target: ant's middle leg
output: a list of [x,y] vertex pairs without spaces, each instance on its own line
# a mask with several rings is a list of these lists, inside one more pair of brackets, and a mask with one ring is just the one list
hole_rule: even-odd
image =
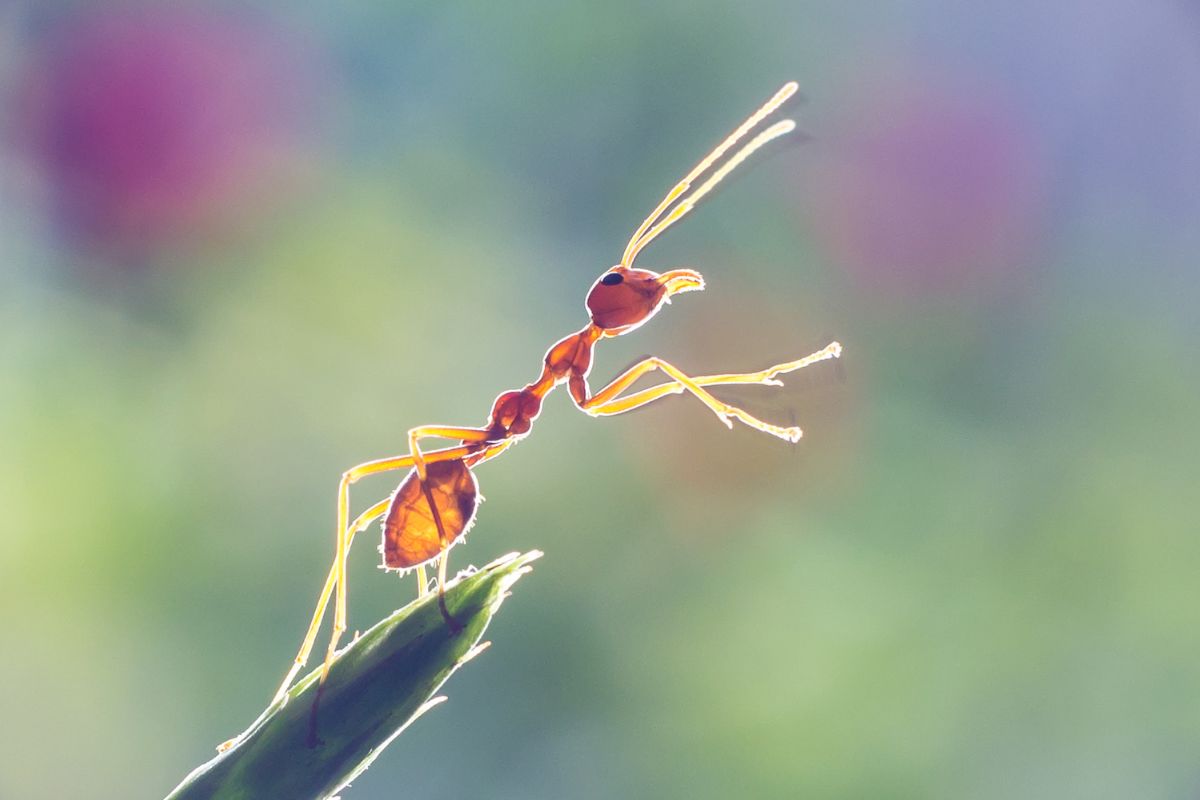
[[[781,428],[759,420],[740,409],[721,402],[702,387],[726,384],[757,384],[773,386],[782,385],[776,376],[800,369],[823,360],[840,357],[841,344],[834,342],[821,350],[800,359],[775,365],[757,372],[689,377],[668,363],[653,357],[636,364],[586,401],[582,407],[587,413],[597,416],[616,415],[643,406],[668,395],[690,391],[713,410],[731,428],[730,416],[750,426],[792,442],[798,441],[802,434],[798,427]],[[654,369],[660,369],[671,377],[671,381],[621,397],[621,393],[630,387],[639,377]]]

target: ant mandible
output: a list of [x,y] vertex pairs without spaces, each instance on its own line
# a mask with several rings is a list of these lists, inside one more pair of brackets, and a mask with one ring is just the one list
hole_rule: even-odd
[[[808,356],[751,373],[690,376],[659,357],[649,357],[632,366],[597,392],[590,392],[587,381],[595,345],[601,339],[623,335],[643,325],[675,294],[704,289],[702,275],[690,269],[673,269],[661,274],[632,266],[639,252],[689,211],[743,161],[768,142],[795,129],[791,119],[779,120],[754,136],[692,191],[690,187],[731,149],[796,92],[797,84],[790,81],[704,158],[666,196],[633,234],[619,263],[594,282],[585,301],[590,320],[582,330],[559,341],[546,352],[540,377],[520,390],[506,391],[496,398],[485,427],[419,426],[408,431],[409,453],[367,462],[344,471],[337,492],[336,555],[299,653],[274,699],[279,702],[308,658],[331,596],[336,588],[334,624],[322,671],[322,685],[328,674],[339,640],[347,626],[347,555],[354,536],[374,520],[384,516],[382,551],[385,570],[417,569],[420,598],[429,591],[424,567],[437,558],[438,604],[447,625],[456,632],[460,627],[445,607],[445,591],[448,551],[473,523],[480,497],[473,468],[499,455],[527,435],[540,412],[544,396],[564,382],[574,403],[590,416],[610,416],[633,410],[669,395],[690,392],[732,429],[734,420],[793,443],[802,438],[800,428],[774,426],[717,399],[704,387],[732,384],[782,385],[777,376],[841,354],[837,341]],[[351,485],[366,476],[402,469],[411,470],[391,497],[371,506],[351,523],[349,493]],[[657,369],[666,375],[669,382],[623,395],[640,377]],[[459,446],[422,451],[420,441],[431,437],[460,442]]]

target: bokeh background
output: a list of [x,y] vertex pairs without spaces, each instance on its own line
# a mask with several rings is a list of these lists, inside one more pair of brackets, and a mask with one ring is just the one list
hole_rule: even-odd
[[[457,566],[525,548],[547,552],[488,633],[495,646],[445,687],[451,701],[421,720],[346,795],[355,798],[1196,797],[1200,792],[1200,323],[1200,5],[1185,0],[601,3],[95,3],[29,0],[0,6],[0,798],[159,797],[258,714],[292,659],[332,552],[333,490],[343,467],[404,450],[404,431],[418,423],[480,424],[495,393],[533,379],[546,346],[582,324],[585,289],[619,255],[632,228],[691,164],[786,79],[799,79],[808,102],[790,108],[810,138],[775,143],[639,260],[643,265],[701,269],[710,288],[681,298],[640,331],[600,349],[593,386],[651,352],[696,373],[758,368],[841,339],[847,357],[793,376],[785,389],[746,388],[727,396],[758,414],[807,429],[798,447],[719,424],[696,402],[677,397],[625,418],[591,420],[554,395],[529,441],[478,473],[488,500]],[[366,543],[353,555],[351,627],[363,628],[413,595],[413,584],[376,571],[377,553]],[[357,490],[360,504],[391,491],[386,477]]]

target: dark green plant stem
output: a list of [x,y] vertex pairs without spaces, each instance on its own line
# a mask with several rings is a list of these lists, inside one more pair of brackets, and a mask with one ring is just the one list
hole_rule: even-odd
[[314,720],[311,713],[319,682],[319,668],[300,680],[281,703],[270,706],[230,748],[188,775],[166,800],[316,800],[332,796],[360,774],[407,725],[442,699],[432,697],[453,671],[487,646],[479,643],[484,630],[512,585],[542,553],[535,551],[524,554],[510,554],[449,585],[444,599],[448,610],[463,628],[455,634],[446,624],[433,592],[381,621],[338,654],[323,690]]

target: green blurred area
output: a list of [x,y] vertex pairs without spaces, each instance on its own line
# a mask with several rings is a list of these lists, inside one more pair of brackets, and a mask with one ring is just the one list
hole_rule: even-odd
[[[280,126],[229,118],[237,172],[247,173],[241,130],[265,137],[259,177],[197,212],[185,202],[165,233],[113,222],[94,205],[144,202],[146,187],[103,165],[108,188],[78,200],[104,225],[79,229],[72,175],[106,157],[102,137],[30,155],[26,97],[99,11],[68,2],[13,6],[0,27],[0,87],[9,110],[0,158],[0,665],[0,798],[160,796],[257,715],[288,668],[332,556],[335,481],[351,464],[404,451],[406,430],[419,424],[481,425],[494,395],[536,378],[544,348],[586,322],[582,298],[647,211],[693,162],[785,80],[799,79],[809,102],[788,109],[813,141],[774,144],[640,258],[645,267],[694,266],[709,281],[632,335],[599,346],[593,389],[643,354],[660,355],[694,374],[757,369],[841,340],[846,358],[793,375],[783,389],[748,388],[726,395],[759,415],[806,429],[798,446],[722,425],[684,396],[629,416],[593,421],[553,394],[528,442],[478,470],[486,504],[451,565],[483,564],[508,551],[538,548],[547,554],[488,633],[496,645],[446,686],[451,701],[415,724],[346,794],[357,800],[388,797],[1194,797],[1200,789],[1200,562],[1197,326],[1200,96],[1199,14],[1167,2],[999,8],[921,1],[889,4],[459,5],[260,6],[251,17],[224,4],[177,6],[271,40],[287,70],[257,87],[302,98]],[[379,572],[373,540],[352,553],[351,628],[365,628],[415,594],[414,581]],[[356,508],[388,495],[395,477],[356,486]],[[203,50],[202,27],[186,17],[181,38]]]

